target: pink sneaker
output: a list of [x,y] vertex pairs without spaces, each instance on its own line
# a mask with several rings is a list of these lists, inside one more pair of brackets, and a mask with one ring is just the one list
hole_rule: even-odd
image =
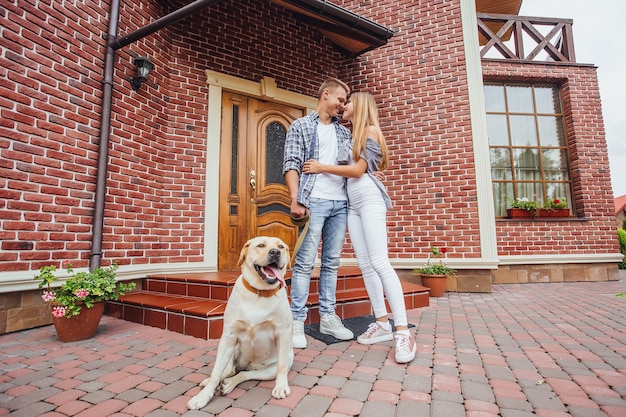
[[393,335],[390,323],[388,329],[384,329],[382,325],[378,321],[370,324],[367,330],[357,338],[358,343],[363,344],[372,344],[386,341],[390,341],[393,339]]
[[409,335],[404,334],[400,333],[396,333],[395,337],[396,341],[395,352],[395,359],[397,363],[406,363],[411,361],[415,358],[416,352],[416,344],[414,339]]

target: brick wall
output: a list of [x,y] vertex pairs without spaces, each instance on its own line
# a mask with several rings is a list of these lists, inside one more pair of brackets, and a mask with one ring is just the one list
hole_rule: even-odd
[[96,158],[100,87],[103,50],[100,32],[105,26],[105,18],[85,4],[67,2],[50,4],[18,1],[2,3],[1,24],[2,48],[0,70],[1,88],[0,115],[0,264],[3,271],[26,270],[61,259],[83,259],[75,264],[85,264],[89,247]]
[[480,246],[471,126],[460,13],[460,1],[444,2],[440,1],[414,2],[380,1],[376,2],[348,1],[342,2],[346,7],[395,31],[395,35],[388,44],[362,56],[350,68],[352,85],[376,94],[381,113],[381,124],[392,154],[385,182],[395,207],[388,213],[390,256],[400,258],[426,258],[432,245],[448,247],[448,255],[457,258],[480,258]]
[[[264,2],[222,2],[116,52],[103,249],[103,264],[116,259],[120,265],[202,261],[203,252],[207,119],[207,92],[204,70],[209,69],[252,80],[270,74],[278,79],[282,87],[314,96],[322,79],[335,75],[345,60],[317,30],[298,23],[283,11]],[[76,268],[88,266],[100,120],[101,88],[108,5],[96,2],[74,3],[59,0],[51,7],[19,0],[15,5],[3,4],[0,19],[2,31],[0,124],[0,267],[2,271],[38,270],[41,266],[71,260]],[[122,3],[118,35],[128,34],[173,10],[160,10],[155,3]],[[127,78],[134,76],[133,58],[140,55],[150,55],[157,66],[139,92],[132,92]]]
[[[397,32],[387,45],[356,58],[341,56],[318,30],[295,20],[290,14],[266,1],[221,2],[116,52],[103,250],[103,264],[115,259],[124,264],[195,262],[203,259],[206,140],[208,130],[206,68],[257,82],[264,76],[275,77],[278,87],[314,96],[322,79],[339,75],[357,89],[375,93],[381,110],[381,121],[392,155],[386,182],[395,207],[389,213],[389,247],[392,258],[425,258],[431,245],[446,246],[451,258],[475,259],[481,257],[473,152],[459,1],[335,1]],[[15,4],[3,3],[0,15],[2,47],[0,73],[0,267],[2,271],[28,271],[69,258],[77,268],[88,265],[99,132],[104,35],[107,30],[107,3],[56,1],[49,5],[18,0]],[[548,253],[580,254],[615,251],[613,221],[607,221],[607,200],[612,199],[595,69],[588,67],[531,66],[485,63],[485,76],[524,79],[550,78],[563,82],[575,183],[576,211],[585,222],[515,224],[497,222],[498,247],[501,255]],[[161,9],[157,2],[122,3],[118,35],[126,34],[173,10]],[[138,92],[131,91],[128,78],[134,75],[133,57],[149,54],[157,67]]]

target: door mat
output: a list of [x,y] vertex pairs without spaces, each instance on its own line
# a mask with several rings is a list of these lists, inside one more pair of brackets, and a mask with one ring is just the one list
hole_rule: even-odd
[[[353,332],[355,336],[354,340],[361,334],[366,331],[369,325],[375,321],[375,317],[372,315],[366,315],[342,320],[344,326]],[[319,329],[319,323],[305,325],[304,328],[305,334],[310,336],[327,344],[332,344],[345,341],[334,337],[334,336],[321,333]],[[392,326],[392,330],[395,331],[393,319],[389,319]],[[408,328],[415,328],[414,324],[408,324]]]

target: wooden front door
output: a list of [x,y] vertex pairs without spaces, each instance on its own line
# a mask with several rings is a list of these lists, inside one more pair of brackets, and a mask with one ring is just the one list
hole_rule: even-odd
[[222,126],[220,150],[218,270],[238,270],[237,263],[241,249],[247,240],[255,236],[266,235],[282,238],[292,249],[297,239],[297,228],[290,223],[290,198],[282,173],[283,152],[287,129],[292,121],[304,114],[302,110],[233,93],[225,92],[222,99]]

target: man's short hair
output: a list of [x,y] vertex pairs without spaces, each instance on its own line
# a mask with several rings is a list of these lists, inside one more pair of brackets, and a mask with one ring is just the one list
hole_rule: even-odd
[[318,98],[321,98],[322,94],[323,94],[324,90],[329,89],[327,90],[332,90],[338,87],[339,87],[343,88],[346,92],[346,96],[350,94],[350,89],[347,84],[340,80],[335,78],[330,78],[326,80],[325,80],[320,87],[318,94]]

